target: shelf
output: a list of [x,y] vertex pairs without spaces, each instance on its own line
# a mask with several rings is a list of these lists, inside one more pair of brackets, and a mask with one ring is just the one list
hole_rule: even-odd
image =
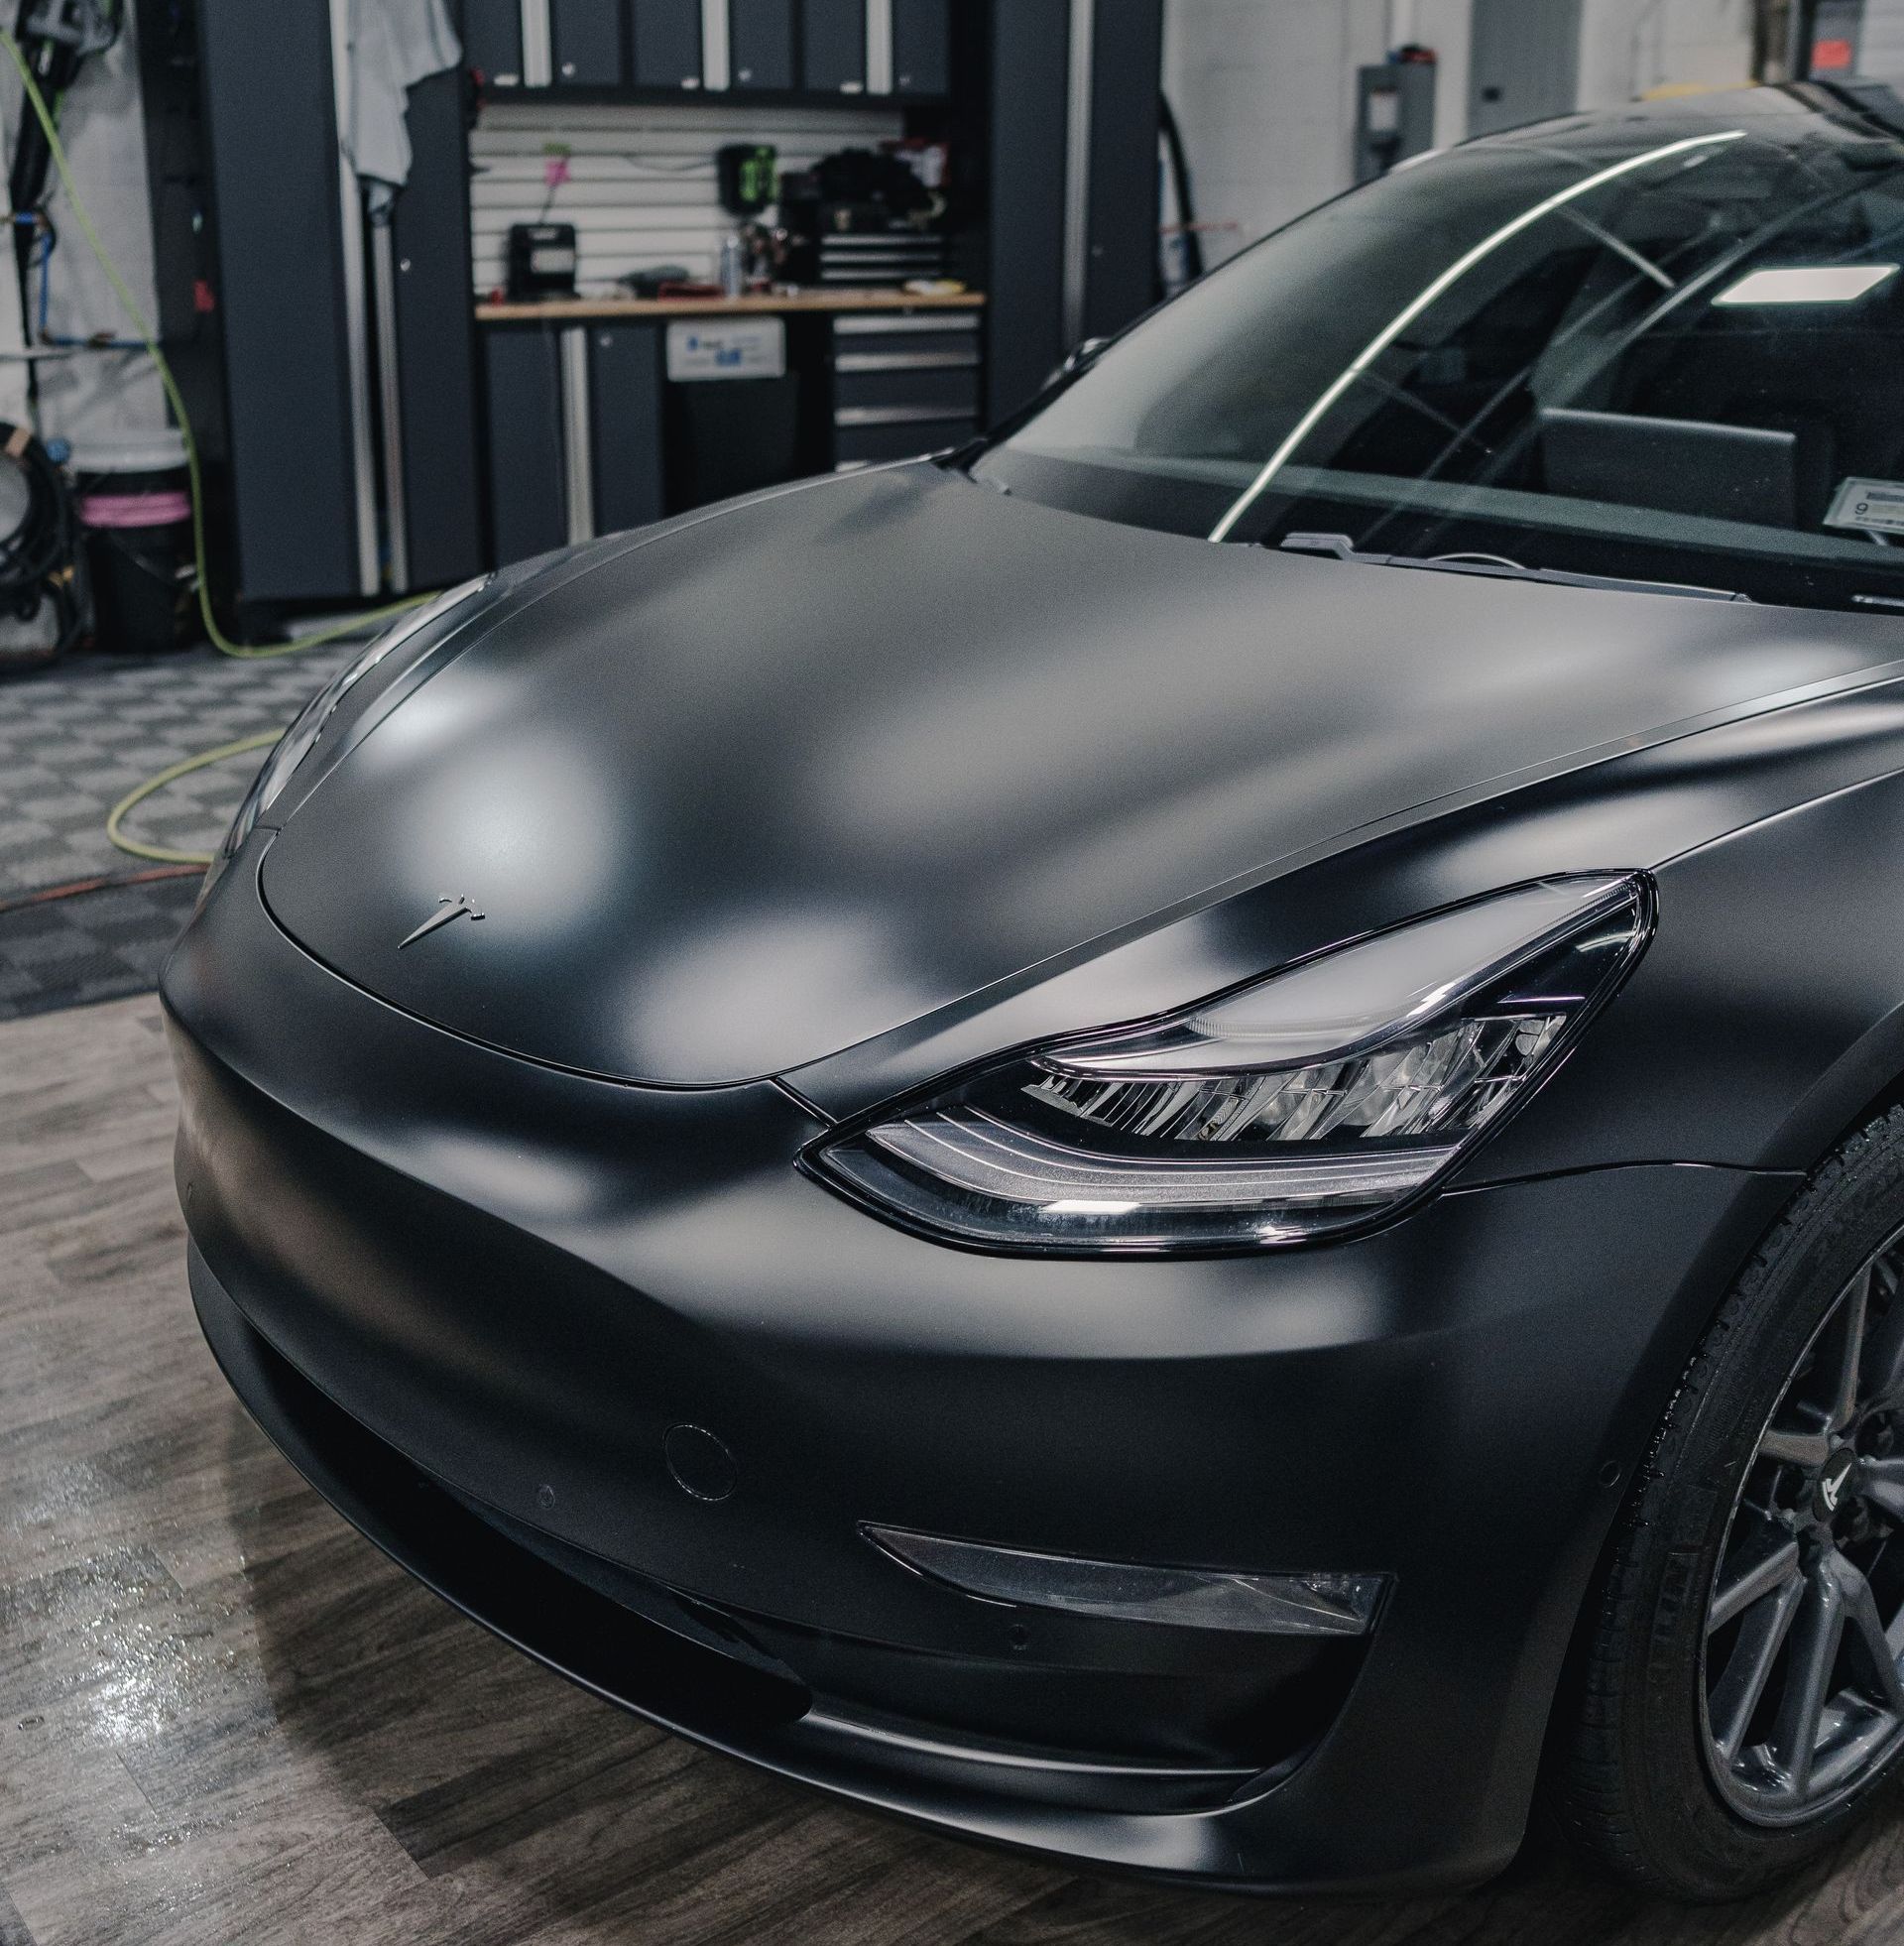
[[478,322],[583,322],[611,318],[703,316],[758,313],[836,312],[887,310],[970,310],[983,306],[986,298],[980,293],[928,296],[882,289],[802,291],[792,295],[753,294],[739,298],[641,299],[636,297],[477,303],[475,313]]

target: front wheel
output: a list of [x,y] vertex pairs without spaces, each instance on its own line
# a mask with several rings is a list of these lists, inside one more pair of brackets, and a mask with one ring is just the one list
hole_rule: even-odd
[[1585,1621],[1552,1745],[1547,1789],[1564,1828],[1621,1876],[1648,1889],[1698,1901],[1744,1895],[1793,1871],[1841,1837],[1904,1754],[1904,1118],[1899,1108],[1850,1139],[1814,1174],[1760,1250],[1708,1332],[1668,1412],[1614,1543],[1595,1610]]

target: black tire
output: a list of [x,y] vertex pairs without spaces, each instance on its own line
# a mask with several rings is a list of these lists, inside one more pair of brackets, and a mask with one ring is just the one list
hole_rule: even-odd
[[[1784,1481],[1781,1456],[1766,1457],[1774,1415],[1786,1423],[1800,1385],[1817,1386],[1828,1335],[1848,1341],[1851,1381],[1875,1358],[1841,1306],[1851,1288],[1863,1290],[1864,1313],[1888,1331],[1883,1358],[1904,1333],[1904,1290],[1890,1268],[1904,1221],[1904,1108],[1893,1109],[1847,1140],[1813,1173],[1743,1274],[1701,1342],[1632,1490],[1579,1633],[1554,1719],[1545,1777],[1546,1805],[1564,1834],[1626,1882],[1653,1893],[1702,1902],[1745,1896],[1798,1870],[1843,1837],[1904,1759],[1904,1738],[1878,1729],[1869,1755],[1813,1807],[1804,1804],[1805,1780],[1785,1822],[1742,1814],[1731,1764],[1709,1721],[1705,1649],[1722,1560],[1734,1573],[1733,1516],[1758,1523],[1777,1547],[1778,1492],[1766,1494],[1764,1480]],[[1844,1436],[1904,1450],[1904,1431],[1868,1401]],[[1801,1601],[1834,1530],[1788,1528],[1813,1567],[1792,1570]],[[1904,1557],[1904,1531],[1891,1543],[1876,1513],[1861,1511],[1859,1553],[1869,1563],[1888,1545]],[[1767,1682],[1792,1681],[1802,1632],[1785,1622]],[[1713,1636],[1715,1662],[1741,1637]],[[1895,1601],[1893,1568],[1871,1570]],[[1884,1710],[1881,1674],[1874,1671],[1870,1684]],[[1816,1491],[1801,1479],[1788,1498]]]

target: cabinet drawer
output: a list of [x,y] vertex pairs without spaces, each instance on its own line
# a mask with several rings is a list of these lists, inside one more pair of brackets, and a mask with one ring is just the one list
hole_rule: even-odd
[[906,458],[963,444],[978,431],[976,420],[970,417],[947,419],[929,415],[877,423],[836,426],[834,445],[836,471],[855,466]]
[[980,315],[976,309],[937,309],[916,311],[875,311],[837,315],[833,321],[833,347],[836,355],[859,350],[902,348],[947,348],[954,345],[976,346],[980,339]]
[[915,409],[921,412],[970,417],[978,411],[978,375],[975,365],[954,368],[904,368],[893,370],[852,371],[836,368],[833,393],[836,415],[844,412]]
[[833,366],[840,372],[912,369],[977,368],[981,358],[976,335],[949,332],[910,333],[882,333],[836,341]]

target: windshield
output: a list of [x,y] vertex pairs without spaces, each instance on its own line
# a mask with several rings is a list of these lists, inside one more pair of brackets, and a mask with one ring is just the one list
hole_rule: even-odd
[[975,464],[974,473],[1016,495],[1087,515],[1219,541],[1279,545],[1286,536],[1342,535],[1358,549],[1414,557],[1481,554],[1527,567],[1726,587],[1764,601],[1904,608],[1904,144],[1872,124],[1784,92],[1764,91],[1689,115],[1566,123],[1471,145],[1404,170],[1320,209],[1249,251],[1135,327]]

